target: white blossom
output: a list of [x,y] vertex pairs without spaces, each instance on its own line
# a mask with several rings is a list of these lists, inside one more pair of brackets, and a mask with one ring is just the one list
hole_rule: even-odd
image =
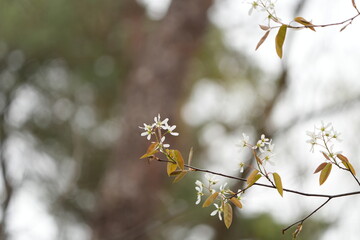
[[167,118],[162,121],[161,122],[161,117],[159,113],[157,117],[154,117],[154,123],[157,128],[159,128],[166,129],[167,123],[169,119]]
[[216,208],[217,209],[212,212],[211,213],[210,215],[213,216],[215,216],[217,213],[220,220],[221,222],[222,220],[222,215],[221,215],[223,211],[222,207],[215,203],[214,204],[214,205]]
[[179,136],[179,133],[177,132],[173,132],[173,131],[176,127],[176,125],[171,126],[166,123],[165,124],[165,128],[163,129],[167,130],[167,132],[174,136]]
[[197,199],[195,205],[196,203],[196,205],[200,203],[201,199],[202,196],[204,195],[203,190],[203,186],[202,182],[201,182],[198,180],[197,179],[195,183],[197,186],[195,188],[197,192]]
[[141,136],[147,136],[147,140],[150,140],[151,139],[151,135],[154,134],[153,128],[154,130],[154,125],[148,125],[144,123],[144,125],[143,123],[144,127],[139,126],[139,128],[145,130],[145,131],[141,133]]

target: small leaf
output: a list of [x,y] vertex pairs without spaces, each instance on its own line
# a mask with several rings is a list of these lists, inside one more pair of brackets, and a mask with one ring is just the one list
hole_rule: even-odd
[[247,179],[247,183],[250,184],[254,180],[256,176],[259,172],[256,168],[254,171],[253,169],[253,172],[249,175]]
[[265,31],[267,31],[271,28],[269,26],[261,25],[259,25],[260,28]]
[[177,163],[180,169],[184,170],[184,161],[182,156],[180,152],[181,151],[175,150],[174,151],[174,156],[175,160]]
[[256,50],[262,45],[267,38],[270,32],[271,31],[266,31],[266,32],[260,40],[257,45],[255,49]]
[[276,51],[280,59],[283,55],[283,45],[285,40],[287,28],[287,25],[283,25],[280,27],[275,39],[276,47]]
[[356,5],[355,0],[352,0],[352,4],[355,9],[357,10],[357,6]]
[[174,163],[170,162],[168,162],[167,165],[167,173],[169,177],[176,169],[177,169],[178,165]]
[[276,188],[281,196],[283,196],[283,188],[281,178],[279,174],[275,173],[273,173],[273,176]]
[[300,233],[302,229],[302,224],[299,224],[293,234],[293,239],[296,239],[297,237]]
[[186,171],[181,171],[180,174],[177,175],[173,181],[173,183],[177,183],[178,182],[186,175],[188,171],[184,170]]
[[217,197],[219,193],[220,192],[216,192],[212,194],[211,194],[205,201],[202,206],[203,207],[207,207],[211,205]]
[[184,171],[180,170],[176,170],[174,171],[169,175],[172,176],[178,176],[179,175]]
[[356,176],[356,172],[351,163],[349,162],[342,162],[345,167],[355,176]]
[[261,160],[257,155],[255,150],[253,150],[253,155],[254,155],[257,162],[261,165],[262,165],[262,161]]
[[247,188],[251,187],[251,186],[259,180],[262,176],[261,174],[257,174],[251,182],[249,183],[248,184]]
[[190,167],[192,159],[193,155],[193,147],[191,147],[188,158],[188,164]]
[[309,21],[308,21],[301,17],[298,17],[294,18],[294,20],[295,21],[314,31],[316,31],[314,27],[312,26],[313,24]]
[[145,154],[140,157],[140,159],[146,158],[151,156],[157,153],[159,151],[156,149],[158,145],[158,143],[153,143],[151,144],[150,144]]
[[348,158],[341,154],[337,154],[337,157],[343,162],[349,162]]
[[324,169],[324,168],[327,164],[328,163],[324,162],[322,163],[318,166],[314,172],[314,174],[318,173],[319,172]]
[[331,163],[327,163],[323,170],[321,171],[319,181],[320,185],[322,185],[327,179],[330,173],[332,168],[332,164]]
[[351,172],[354,176],[356,176],[356,172],[351,163],[349,161],[347,164],[348,166],[347,167]]
[[242,204],[239,200],[239,199],[235,197],[231,197],[233,198],[230,198],[230,200],[233,204],[239,208],[242,208]]
[[321,152],[326,159],[329,160],[330,160],[329,156],[325,153],[321,151]]
[[351,23],[350,21],[349,23],[344,26],[340,29],[340,33],[341,32],[347,28]]
[[224,222],[226,227],[229,228],[231,226],[232,222],[233,214],[232,210],[232,206],[228,203],[224,203]]

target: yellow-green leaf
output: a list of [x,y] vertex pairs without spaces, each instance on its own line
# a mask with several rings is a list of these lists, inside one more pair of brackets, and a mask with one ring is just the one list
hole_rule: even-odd
[[173,183],[177,183],[178,182],[186,175],[188,171],[184,170],[186,171],[181,171],[180,174],[177,175],[173,181]]
[[167,165],[167,173],[169,177],[177,168],[178,166],[176,163],[168,162]]
[[301,24],[314,31],[316,31],[314,27],[312,27],[313,24],[309,21],[308,21],[302,17],[297,17],[293,19],[295,20],[293,21],[295,21]]
[[283,196],[283,188],[281,178],[279,174],[277,173],[273,173],[273,176],[276,188],[280,195]]
[[233,204],[239,208],[242,208],[242,204],[239,200],[239,199],[235,197],[231,197],[233,198],[230,198],[230,200]]
[[156,149],[158,145],[158,143],[153,143],[151,144],[150,144],[145,154],[140,157],[140,159],[146,158],[151,156],[157,153],[159,151]]
[[323,170],[321,171],[319,181],[320,185],[322,185],[327,179],[330,173],[332,168],[332,164],[331,163],[327,163]]
[[266,32],[260,40],[257,45],[255,49],[256,50],[262,45],[267,38],[270,32],[271,31],[266,31]]
[[247,183],[249,184],[254,181],[254,180],[256,176],[259,172],[256,168],[254,171],[253,169],[253,172],[249,175],[247,179]]
[[280,27],[275,39],[276,47],[276,51],[280,59],[283,55],[283,45],[285,40],[287,28],[287,25],[283,25]]
[[184,161],[182,156],[180,152],[181,151],[175,150],[174,149],[175,160],[177,163],[180,169],[184,170]]
[[233,214],[232,210],[232,206],[228,203],[224,203],[224,222],[226,227],[229,228],[231,226],[232,222]]
[[220,192],[216,192],[212,194],[211,194],[205,201],[202,206],[203,207],[207,207],[211,205],[217,197],[219,193]]
[[314,172],[314,174],[318,173],[319,172],[324,169],[324,168],[327,164],[328,163],[324,162],[322,163],[318,166]]
[[249,182],[247,188],[251,187],[254,183],[258,181],[262,176],[261,174],[257,174],[252,180],[252,181]]
[[345,167],[355,176],[356,174],[356,172],[352,165],[349,161],[347,157],[341,154],[337,154],[337,156],[342,162]]
[[356,171],[355,170],[350,162],[343,162],[344,166],[355,176],[356,175]]
[[170,175],[171,176],[177,176],[183,172],[182,170],[177,170],[173,171]]

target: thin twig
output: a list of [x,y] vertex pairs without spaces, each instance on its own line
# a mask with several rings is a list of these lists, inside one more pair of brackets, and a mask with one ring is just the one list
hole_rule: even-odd
[[300,224],[304,224],[302,223],[314,214],[328,203],[332,198],[333,197],[329,197],[326,201],[313,211],[305,217],[302,219],[298,221],[297,221],[294,223],[283,229],[282,232],[283,234],[289,229],[295,225]]
[[[360,191],[349,192],[345,193],[332,195],[324,194],[320,194],[308,193],[290,189],[286,188],[283,188],[283,191],[299,195],[310,197],[331,198],[336,198],[348,196],[356,195],[360,194]],[[213,174],[219,176],[240,181],[246,182],[247,180],[248,179],[233,176],[217,172],[199,168],[190,165],[184,164],[184,166],[188,168],[190,171],[194,171]],[[255,183],[252,185],[269,188],[276,189],[276,187],[272,185],[259,183]],[[172,164],[172,161],[161,159],[154,156],[149,158],[151,159],[149,160],[156,160],[160,162],[171,162]]]
[[[303,218],[290,225],[282,230],[283,234],[289,229],[295,225],[297,224],[301,224],[326,205],[331,199],[349,196],[356,195],[360,194],[360,191],[349,192],[345,193],[332,195],[307,193],[294,190],[290,189],[283,188],[283,191],[287,192],[304,196],[312,197],[316,197],[327,198],[327,200],[314,210]],[[247,180],[248,179],[233,176],[217,172],[204,169],[201,169],[190,165],[184,164],[184,167],[187,167],[189,171],[195,171],[199,172],[208,173],[219,176],[240,181],[246,182]],[[269,178],[268,180],[273,184],[271,185],[259,183],[254,183],[251,185],[254,185],[269,188],[276,189],[276,187]],[[168,160],[161,159],[155,156],[151,156],[148,160],[156,160],[160,162],[167,162],[173,163],[172,161]],[[357,178],[351,173],[358,183],[359,183]],[[243,189],[242,192],[244,191]]]

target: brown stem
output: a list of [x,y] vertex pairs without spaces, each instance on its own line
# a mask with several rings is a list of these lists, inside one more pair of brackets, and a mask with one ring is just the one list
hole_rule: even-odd
[[[285,188],[283,188],[283,191],[299,195],[310,197],[332,198],[336,198],[348,196],[356,195],[360,194],[360,191],[349,192],[345,193],[332,195],[322,194],[307,193]],[[233,176],[217,172],[204,169],[201,169],[190,165],[184,164],[185,168],[186,166],[190,171],[194,171],[213,174],[219,176],[240,181],[246,182],[247,180],[248,179]],[[252,184],[254,185],[269,188],[276,189],[276,186],[271,185],[267,184],[257,183]],[[171,162],[171,161],[163,159],[158,158],[154,156],[149,158],[151,160],[155,160],[161,162]]]
[[302,219],[290,225],[282,230],[283,235],[288,229],[289,229],[295,225],[300,224],[304,224],[302,223],[314,214],[328,203],[332,198],[333,197],[329,197],[326,201],[317,208],[314,210],[312,212]]

